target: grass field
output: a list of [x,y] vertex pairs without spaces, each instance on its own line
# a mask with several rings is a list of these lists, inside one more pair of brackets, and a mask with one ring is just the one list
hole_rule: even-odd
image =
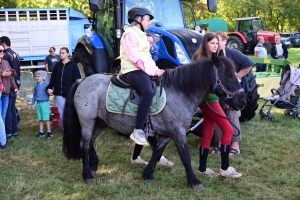
[[288,49],[289,55],[289,56],[287,60],[295,67],[298,67],[299,66],[300,58],[300,48],[290,48]]
[[[100,162],[95,183],[88,185],[84,183],[81,177],[82,166],[81,161],[66,160],[61,151],[62,141],[60,129],[53,129],[54,137],[50,139],[42,138],[35,138],[38,132],[38,122],[34,112],[29,110],[25,101],[18,100],[17,105],[20,111],[22,121],[19,128],[19,136],[10,140],[8,149],[0,151],[0,200],[10,199],[14,200],[33,199],[158,199],[210,199],[214,200],[221,199],[250,199],[280,199],[295,200],[300,199],[300,153],[299,149],[300,133],[299,128],[300,121],[283,115],[283,110],[277,109],[271,110],[275,117],[273,122],[261,120],[257,114],[252,120],[241,125],[243,137],[241,144],[241,154],[231,159],[231,165],[244,174],[240,179],[232,179],[219,177],[211,178],[198,176],[206,189],[202,191],[197,191],[187,187],[184,169],[173,142],[168,145],[164,155],[176,164],[171,168],[158,168],[154,173],[156,180],[154,184],[144,181],[141,177],[145,165],[131,165],[130,160],[134,146],[133,142],[127,137],[123,136],[109,128],[97,139],[95,143]],[[192,166],[195,172],[198,168],[199,156],[198,149],[200,138],[191,134],[188,137],[188,144],[192,159]],[[295,68],[300,60],[300,48],[289,49],[289,60]],[[220,157],[216,155],[209,155],[207,166],[218,172],[220,165]],[[151,148],[144,148],[141,157],[146,160],[150,160]]]
[[[141,175],[145,166],[129,164],[134,145],[130,139],[110,129],[106,129],[105,133],[95,141],[96,150],[100,158],[100,162],[95,183],[87,186],[81,179],[81,161],[70,161],[65,159],[61,150],[62,140],[59,129],[53,129],[54,137],[50,139],[34,137],[38,132],[38,124],[34,112],[27,110],[26,102],[18,100],[18,106],[21,111],[22,122],[19,128],[19,136],[10,140],[8,149],[0,152],[0,199],[139,199],[300,199],[300,174],[299,169],[300,159],[299,142],[300,138],[299,129],[299,120],[295,120],[282,114],[283,110],[274,109],[275,121],[271,122],[260,120],[258,115],[251,121],[242,124],[243,140],[241,144],[241,154],[231,159],[231,165],[243,173],[243,177],[237,180],[219,177],[211,178],[198,176],[203,183],[206,189],[202,191],[198,191],[188,188],[183,166],[175,149],[174,143],[170,142],[164,154],[168,158],[174,162],[175,166],[171,169],[163,168],[156,169],[155,174],[156,182],[152,184],[142,180]],[[198,147],[200,138],[191,134],[188,138],[189,149],[192,157],[192,166],[196,173],[198,165]],[[216,155],[210,155],[208,161],[208,167],[218,171],[220,164],[220,157]],[[148,161],[151,153],[150,148],[144,148],[141,157]]]

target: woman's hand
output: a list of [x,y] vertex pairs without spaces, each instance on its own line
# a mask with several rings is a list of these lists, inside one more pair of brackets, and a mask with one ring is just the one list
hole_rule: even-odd
[[161,69],[157,69],[155,72],[155,76],[162,76],[163,75],[165,71]]
[[19,93],[18,89],[15,89],[15,94],[18,95]]
[[9,70],[7,70],[2,73],[2,77],[6,77],[10,76],[12,72]]

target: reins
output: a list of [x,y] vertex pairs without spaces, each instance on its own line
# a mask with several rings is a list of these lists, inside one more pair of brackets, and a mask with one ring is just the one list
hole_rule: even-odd
[[[212,90],[213,92],[214,93],[217,87],[220,86],[222,90],[226,93],[227,96],[223,99],[224,101],[229,99],[238,94],[244,92],[244,89],[242,88],[239,89],[234,92],[232,92],[228,91],[222,83],[220,79],[219,78],[217,70],[215,65],[214,64],[214,69],[216,81],[215,85],[214,85]],[[232,122],[231,123],[229,119],[225,114],[225,116],[219,113],[210,106],[206,99],[205,100],[205,101],[209,108],[218,115],[222,117],[227,119],[232,126],[238,131],[238,134],[233,136],[237,136],[240,135],[240,131]]]
[[[222,83],[220,79],[219,78],[217,70],[215,64],[214,66],[214,70],[215,74],[216,82],[213,87],[212,91],[215,92],[216,88],[219,86],[220,86],[222,90],[226,93],[226,97],[223,99],[224,101],[229,99],[238,94],[244,92],[244,89],[242,88],[239,89],[234,92],[232,92],[228,91]],[[225,114],[225,116],[219,113],[210,106],[206,99],[205,100],[205,101],[208,106],[213,112],[222,117],[228,120],[231,125],[237,130],[238,134],[233,136],[236,136],[240,135],[240,131],[232,122],[231,123],[229,119]],[[201,124],[203,120],[200,120],[199,122],[190,129],[188,130],[194,130],[197,126]]]
[[237,130],[238,134],[236,135],[232,134],[235,136],[239,136],[240,135],[240,131],[229,119],[225,114],[225,116],[219,113],[211,107],[208,103],[206,99],[205,100],[205,101],[208,107],[214,112],[218,115],[222,117],[227,119],[232,126]]

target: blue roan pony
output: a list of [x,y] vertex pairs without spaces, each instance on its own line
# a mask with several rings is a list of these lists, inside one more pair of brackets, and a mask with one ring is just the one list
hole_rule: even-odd
[[[213,92],[228,103],[232,109],[238,110],[244,108],[246,101],[246,97],[236,77],[234,65],[224,57],[214,57],[211,59],[207,59],[184,65],[166,71],[163,76],[162,82],[166,95],[167,102],[163,110],[159,113],[150,117],[155,133],[158,134],[158,143],[153,145],[153,153],[150,161],[143,173],[143,179],[154,181],[153,173],[156,165],[170,139],[174,141],[181,159],[185,168],[188,185],[197,189],[202,189],[204,188],[201,182],[195,175],[191,166],[191,160],[186,138],[186,133],[190,126],[195,111],[204,98],[208,93]],[[63,121],[64,130],[63,135],[63,151],[67,159],[82,159],[83,165],[82,177],[87,183],[93,180],[98,166],[99,160],[94,147],[94,141],[102,132],[108,126],[121,133],[129,136],[135,127],[136,116],[134,116],[111,113],[106,110],[106,94],[111,77],[111,75],[99,74],[95,74],[84,79],[80,82],[74,83],[66,99]]]

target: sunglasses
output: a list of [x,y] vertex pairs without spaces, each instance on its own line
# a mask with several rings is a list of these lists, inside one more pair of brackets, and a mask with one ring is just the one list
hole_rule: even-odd
[[1,52],[5,53],[5,50],[0,50],[0,53],[3,53]]
[[49,53],[52,53],[54,51],[49,51]]

